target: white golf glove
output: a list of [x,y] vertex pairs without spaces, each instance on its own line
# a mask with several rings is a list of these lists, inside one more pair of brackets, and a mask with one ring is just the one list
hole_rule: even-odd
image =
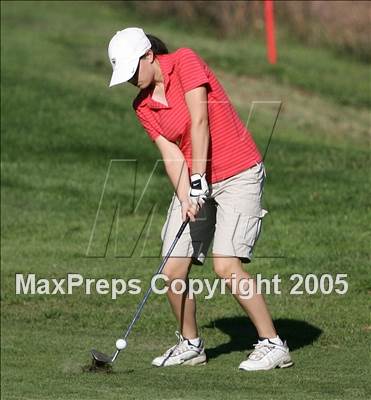
[[198,203],[200,207],[203,205],[209,194],[209,187],[206,178],[206,172],[202,175],[201,175],[197,173],[192,175],[191,174],[190,183],[190,196],[191,200]]

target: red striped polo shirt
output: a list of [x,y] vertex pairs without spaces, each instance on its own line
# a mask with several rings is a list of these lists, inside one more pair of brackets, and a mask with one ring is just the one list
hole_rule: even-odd
[[164,81],[165,95],[168,106],[156,101],[151,97],[153,89],[148,88],[141,90],[133,102],[133,107],[140,122],[147,133],[153,141],[160,135],[172,142],[177,144],[185,157],[190,173],[192,165],[191,127],[191,117],[185,99],[185,93],[203,84],[207,89],[209,132],[210,136],[207,169],[206,174],[208,182],[214,183],[235,175],[261,161],[261,156],[251,135],[241,120],[223,88],[210,68],[199,56],[196,52],[189,48],[180,48],[174,52],[156,56],[159,62]]

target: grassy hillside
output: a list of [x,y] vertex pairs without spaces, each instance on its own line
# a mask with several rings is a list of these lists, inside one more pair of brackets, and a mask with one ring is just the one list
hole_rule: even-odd
[[[7,399],[247,399],[363,399],[371,397],[368,382],[370,320],[368,306],[371,287],[369,276],[370,119],[369,67],[326,52],[282,44],[280,62],[276,68],[266,66],[264,44],[248,39],[222,41],[178,27],[173,21],[144,20],[128,12],[123,2],[26,2],[1,2],[1,64],[2,114],[1,125],[2,185],[1,352],[2,398]],[[129,323],[140,297],[126,294],[113,301],[109,295],[85,295],[81,289],[70,295],[15,295],[15,273],[34,273],[41,278],[65,278],[70,271],[88,278],[138,278],[147,283],[158,265],[159,235],[172,190],[160,163],[137,213],[132,214],[134,163],[113,161],[100,216],[90,255],[102,256],[116,205],[120,207],[119,233],[112,235],[105,258],[88,258],[86,254],[110,160],[138,159],[136,201],[160,155],[142,130],[130,106],[136,89],[128,86],[107,89],[111,71],[106,55],[106,45],[114,32],[127,26],[140,26],[164,39],[171,49],[183,46],[193,47],[215,70],[243,120],[247,121],[252,103],[257,102],[248,124],[261,150],[265,150],[278,105],[267,101],[283,101],[283,106],[266,159],[268,176],[264,199],[269,212],[249,271],[269,278],[278,273],[282,280],[282,295],[266,295],[278,332],[288,340],[296,366],[285,371],[243,374],[236,368],[256,339],[255,331],[231,297],[220,295],[210,300],[199,297],[198,320],[210,360],[205,368],[152,369],[149,362],[175,340],[173,333],[176,327],[164,296],[152,296],[112,374],[84,374],[92,346],[109,352],[124,327]],[[345,294],[289,295],[293,274],[348,274],[349,291]],[[146,219],[155,198],[157,207],[144,258],[137,247],[133,257],[124,257]],[[191,277],[213,278],[212,263],[209,259],[204,267],[195,267]]]

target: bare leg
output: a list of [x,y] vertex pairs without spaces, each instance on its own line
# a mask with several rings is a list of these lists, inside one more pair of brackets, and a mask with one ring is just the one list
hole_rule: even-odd
[[[277,335],[272,319],[262,294],[256,293],[256,282],[253,278],[253,295],[250,299],[240,297],[238,291],[234,296],[245,312],[246,312],[256,328],[260,337],[266,337],[271,338]],[[242,279],[252,279],[248,273],[243,270],[240,259],[236,257],[224,257],[221,255],[214,254],[214,270],[220,278],[229,279],[234,275],[237,282],[237,289],[238,287],[238,282]]]
[[187,278],[191,262],[191,258],[177,257],[170,257],[166,264],[163,273],[169,278],[167,296],[173,312],[178,322],[180,332],[185,338],[192,339],[198,337],[196,318],[196,302],[194,297],[190,299],[187,292],[181,294],[177,294],[172,291],[170,287],[171,281],[177,279],[181,279],[187,282]]

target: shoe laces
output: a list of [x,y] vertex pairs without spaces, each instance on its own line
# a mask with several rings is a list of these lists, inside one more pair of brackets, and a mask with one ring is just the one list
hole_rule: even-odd
[[178,339],[178,343],[170,348],[164,353],[164,357],[166,357],[170,355],[170,354],[175,356],[183,353],[193,347],[194,348],[198,347],[192,344],[187,340],[177,331],[175,333]]
[[175,333],[176,337],[177,335],[178,343],[173,346],[166,351],[163,356],[165,357],[169,355],[169,354],[173,354],[176,355],[181,353],[183,351],[179,351],[178,348],[183,344],[186,342],[183,336],[177,331]]
[[273,349],[278,347],[278,345],[267,342],[259,342],[256,344],[254,344],[254,348],[253,352],[251,352],[248,358],[255,361],[259,361],[260,360]]
[[190,347],[197,347],[193,345],[187,340],[185,339],[184,338],[179,332],[176,332],[179,342],[173,353],[174,355],[178,355],[190,349]]

